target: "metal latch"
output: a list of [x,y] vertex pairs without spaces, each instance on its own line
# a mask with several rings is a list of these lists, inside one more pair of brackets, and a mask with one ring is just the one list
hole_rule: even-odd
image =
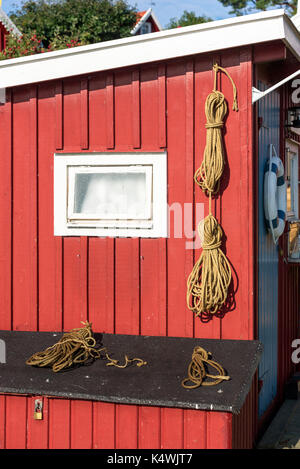
[[42,420],[43,418],[43,400],[41,399],[35,399],[34,404],[34,419],[37,420]]

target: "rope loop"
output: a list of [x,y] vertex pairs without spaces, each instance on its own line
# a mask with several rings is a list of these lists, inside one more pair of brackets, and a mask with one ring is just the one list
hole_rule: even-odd
[[[212,355],[202,347],[198,346],[194,348],[191,362],[188,368],[188,377],[183,380],[181,384],[185,388],[190,389],[194,389],[202,385],[205,386],[211,386],[216,385],[224,380],[228,380],[231,378],[226,375],[224,370],[222,366],[208,357]],[[214,368],[218,374],[214,375],[207,372],[207,366]],[[205,381],[207,377],[213,380],[211,381]]]
[[213,66],[213,70],[215,74],[214,83],[214,91],[216,90],[217,86],[217,73],[220,71],[226,74],[226,75],[229,79],[232,85],[233,89],[233,111],[238,111],[237,90],[236,86],[231,76],[227,71],[226,69],[220,66],[216,63]]

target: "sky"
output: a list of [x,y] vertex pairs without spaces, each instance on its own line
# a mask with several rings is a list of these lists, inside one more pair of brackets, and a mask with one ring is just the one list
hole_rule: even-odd
[[[179,18],[182,14],[184,10],[193,11],[199,16],[201,15],[205,15],[214,19],[223,19],[231,16],[229,13],[230,8],[224,8],[218,0],[153,0],[153,2],[150,0],[127,0],[128,4],[132,6],[136,6],[139,11],[143,11],[146,10],[154,3],[152,7],[158,19],[163,27],[167,25],[170,19],[175,17]],[[21,5],[21,0],[2,0],[2,9],[8,14],[13,9],[13,5]]]
[[[197,16],[207,16],[215,20],[224,19],[235,15],[229,15],[230,7],[225,8],[220,1],[216,0],[137,0],[127,0],[128,4],[138,9],[138,11],[142,11],[147,10],[151,5],[155,14],[164,29],[172,18],[180,18],[184,10],[195,12]],[[15,5],[21,5],[22,0],[2,0],[2,8],[8,15],[12,10]]]
[[184,10],[195,12],[198,17],[204,15],[216,20],[219,19],[224,19],[233,15],[229,15],[230,8],[226,8],[217,0],[153,0],[153,2],[150,0],[129,0],[128,3],[133,6],[136,5],[139,11],[147,10],[151,5],[151,3],[154,4],[152,7],[155,14],[163,27],[166,26],[171,18],[179,18],[182,14]]

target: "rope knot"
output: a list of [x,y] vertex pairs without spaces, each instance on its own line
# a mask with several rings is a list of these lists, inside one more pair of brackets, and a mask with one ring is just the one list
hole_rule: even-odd
[[214,122],[210,123],[206,123],[205,126],[206,129],[215,129],[222,128],[224,124],[223,122]]

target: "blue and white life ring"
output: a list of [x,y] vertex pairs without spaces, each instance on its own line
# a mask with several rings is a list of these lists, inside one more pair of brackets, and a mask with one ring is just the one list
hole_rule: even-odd
[[267,162],[264,178],[264,209],[267,227],[271,233],[275,244],[277,244],[279,237],[284,233],[287,205],[286,184],[284,176],[284,167],[282,161],[277,155],[276,151],[272,143],[270,146],[270,156]]

